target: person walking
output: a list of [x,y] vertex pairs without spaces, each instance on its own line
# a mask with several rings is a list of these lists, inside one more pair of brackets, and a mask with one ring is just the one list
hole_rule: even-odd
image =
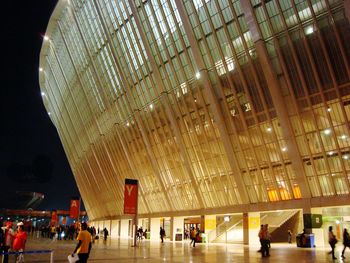
[[[11,250],[13,243],[14,235],[15,235],[13,230],[12,228],[13,224],[11,221],[7,221],[9,222],[6,222],[6,226],[3,228],[4,236],[3,252],[8,252]],[[9,258],[8,254],[4,255],[3,254],[3,259],[2,263],[8,263],[8,258]]]
[[105,229],[104,227],[103,231],[104,237],[104,241],[106,241],[109,234],[109,233],[106,227]]
[[[27,234],[24,230],[24,226],[23,222],[19,222],[17,225],[17,231],[14,237],[13,248],[14,252],[23,252],[25,248],[25,246],[27,239]],[[24,257],[23,253],[20,253],[15,255],[15,262],[18,263],[23,263],[24,261]]]
[[78,259],[77,263],[87,263],[91,249],[92,244],[91,243],[91,235],[87,230],[87,225],[84,221],[81,225],[81,230],[79,233],[77,238],[78,242],[77,246],[76,247],[73,252],[72,256],[74,256],[75,253],[78,252],[79,261]]
[[331,252],[330,250],[329,254],[332,254],[332,259],[337,259],[334,254],[334,252],[335,246],[338,241],[336,237],[333,233],[333,227],[331,226],[329,226],[328,237],[328,241],[331,247]]
[[291,230],[288,230],[287,236],[288,238],[288,243],[291,244],[292,242],[292,234]]
[[268,225],[266,224],[265,224],[262,229],[260,234],[259,232],[259,238],[261,239],[262,247],[261,249],[262,257],[269,257],[270,255],[269,251],[270,247],[270,235],[268,229]]
[[160,227],[160,233],[161,243],[164,243],[164,238],[166,235],[164,228]]
[[345,256],[344,255],[346,247],[350,248],[350,236],[347,229],[345,228],[344,227],[343,236],[343,243],[344,247],[342,251],[342,256],[341,256],[344,260],[345,258]]
[[190,246],[193,242],[193,247],[195,247],[197,232],[195,228],[193,227],[192,226],[190,233],[190,237],[191,239]]

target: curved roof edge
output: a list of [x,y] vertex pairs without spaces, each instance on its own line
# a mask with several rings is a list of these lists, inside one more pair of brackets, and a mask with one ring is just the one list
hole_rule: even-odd
[[[51,15],[45,32],[45,36],[51,37],[50,36],[52,32],[56,27],[57,26],[57,22],[63,10],[67,5],[69,0],[59,0],[56,5]],[[43,40],[40,52],[39,59],[39,68],[43,68],[44,72],[45,70],[46,62],[45,57],[47,56],[47,52],[49,47],[49,41],[47,41]],[[41,92],[44,86],[45,88],[45,74],[42,74],[38,68],[39,80],[39,85]],[[47,101],[43,100],[43,103],[47,111]]]

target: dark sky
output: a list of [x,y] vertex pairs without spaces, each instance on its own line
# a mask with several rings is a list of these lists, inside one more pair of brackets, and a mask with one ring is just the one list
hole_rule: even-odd
[[[3,20],[1,34],[2,49],[1,62],[2,66],[1,73],[1,95],[0,112],[1,116],[0,133],[0,173],[1,177],[0,202],[0,208],[14,206],[12,200],[17,199],[15,191],[30,191],[45,193],[45,199],[38,208],[45,209],[69,209],[69,201],[72,196],[79,196],[77,187],[55,127],[51,122],[43,105],[38,82],[39,55],[44,34],[51,14],[58,0],[23,0],[21,1],[4,1],[5,7],[2,12]],[[39,156],[45,156],[38,160],[40,172],[45,172],[44,176],[38,177],[35,169],[33,173],[33,162]],[[46,172],[51,170],[47,166],[52,162],[53,168],[52,173]],[[9,169],[9,167],[16,167],[16,169]]]

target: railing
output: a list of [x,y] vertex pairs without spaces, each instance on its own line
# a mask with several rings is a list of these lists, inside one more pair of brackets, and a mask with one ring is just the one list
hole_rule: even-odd
[[208,234],[208,242],[212,242],[214,240],[218,238],[224,234],[228,231],[229,231],[233,228],[242,223],[244,221],[240,218],[235,219],[237,220],[230,220],[229,222],[225,222],[225,221],[218,225],[215,229],[211,230]]

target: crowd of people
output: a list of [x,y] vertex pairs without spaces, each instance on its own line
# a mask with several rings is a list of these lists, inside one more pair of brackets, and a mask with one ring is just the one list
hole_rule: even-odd
[[[61,225],[57,226],[42,226],[39,228],[28,227],[25,231],[23,222],[17,222],[15,231],[13,222],[7,221],[0,229],[0,251],[4,253],[2,263],[9,263],[9,257],[8,252],[20,252],[24,251],[26,242],[29,234],[44,238],[49,238],[57,240],[78,240],[78,243],[72,254],[78,254],[79,258],[79,262],[87,262],[91,248],[91,244],[101,235],[106,242],[109,233],[106,227],[103,230],[97,229],[93,226],[89,227],[84,221],[79,228],[77,224],[66,226]],[[263,257],[270,257],[271,237],[267,224],[261,226],[258,236],[261,246],[260,251]],[[184,234],[185,239],[189,238],[191,239],[190,246],[200,242],[200,229],[191,226],[190,230],[185,229]],[[329,225],[328,234],[328,241],[331,248],[330,254],[332,255],[332,259],[336,259],[334,252],[336,245],[338,241],[333,232],[333,227]],[[347,229],[344,227],[343,236],[343,243],[344,247],[341,255],[344,260],[346,248],[350,248],[350,236]],[[139,241],[147,237],[147,231],[140,227],[137,231],[136,236]],[[22,253],[17,253],[15,256],[16,263],[24,262],[24,257]],[[166,235],[165,228],[161,227],[159,233],[162,244]],[[292,243],[292,232],[288,229],[288,243]],[[305,230],[300,234],[301,238],[306,237]]]
[[[0,242],[1,252],[4,253],[3,258],[3,263],[8,263],[9,261],[9,252],[23,252],[25,248],[25,246],[27,239],[27,233],[28,232],[24,231],[24,226],[23,222],[18,222],[16,226],[16,230],[13,229],[13,222],[8,221],[10,222],[6,222],[4,226],[0,228]],[[19,253],[18,253],[16,254],[15,255],[15,261],[16,263],[20,263],[24,262],[24,258],[23,254]]]

